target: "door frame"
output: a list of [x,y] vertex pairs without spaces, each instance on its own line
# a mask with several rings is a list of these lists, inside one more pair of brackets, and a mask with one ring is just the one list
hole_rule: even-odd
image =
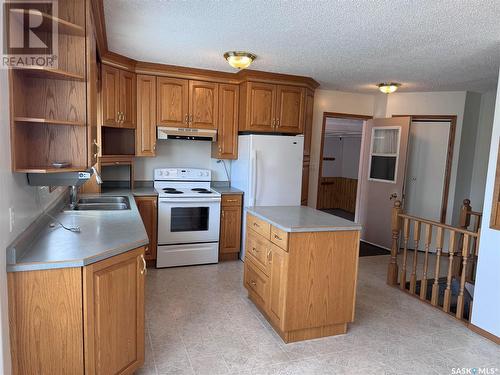
[[373,116],[353,114],[333,112],[323,112],[322,128],[321,130],[319,164],[317,187],[316,207],[318,207],[320,196],[319,192],[320,192],[321,181],[323,164],[324,144],[325,133],[326,121],[329,118],[352,119],[360,120],[365,121],[369,120],[373,118]]
[[[441,205],[440,220],[441,224],[446,222],[446,215],[448,207],[448,203],[453,157],[456,129],[457,115],[392,115],[392,117],[411,117],[410,128],[413,121],[422,122],[444,122],[449,121],[450,125],[448,138],[447,155],[445,170],[445,176],[442,194]],[[403,190],[404,192],[406,189],[406,185]]]

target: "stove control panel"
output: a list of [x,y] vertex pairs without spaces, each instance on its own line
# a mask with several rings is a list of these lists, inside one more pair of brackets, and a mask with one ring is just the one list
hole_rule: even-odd
[[206,169],[180,168],[158,168],[154,170],[154,180],[192,181],[211,181],[211,171]]

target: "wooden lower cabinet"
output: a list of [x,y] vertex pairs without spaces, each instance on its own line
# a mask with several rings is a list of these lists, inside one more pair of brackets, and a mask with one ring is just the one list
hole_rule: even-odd
[[146,250],[145,254],[145,258],[149,265],[154,265],[156,260],[157,254],[157,237],[158,215],[158,200],[157,196],[136,196],[135,200],[145,228],[149,239],[149,245]]
[[131,374],[144,364],[144,283],[145,279],[144,254],[144,246],[134,250],[82,267],[8,273],[9,307],[9,318],[13,374],[81,374],[90,375]]
[[353,230],[322,232],[286,232],[260,218],[247,214],[246,246],[244,272],[244,284],[250,298],[262,312],[285,342],[291,342],[347,333],[347,323],[354,321],[354,314],[359,245],[359,231]]
[[223,195],[221,201],[221,216],[220,229],[219,252],[219,261],[230,260],[238,260],[241,244],[241,232],[242,210],[242,195],[236,194],[229,194],[227,195]]

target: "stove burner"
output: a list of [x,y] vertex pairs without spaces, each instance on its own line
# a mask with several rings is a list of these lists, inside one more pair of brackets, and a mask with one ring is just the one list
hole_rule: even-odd
[[203,191],[198,191],[199,194],[212,194],[212,192],[207,190]]
[[193,190],[191,191],[202,192],[209,192],[209,190],[205,188],[194,188],[190,190]]
[[178,190],[175,188],[164,188],[162,189],[165,193],[170,194],[183,194],[183,192]]

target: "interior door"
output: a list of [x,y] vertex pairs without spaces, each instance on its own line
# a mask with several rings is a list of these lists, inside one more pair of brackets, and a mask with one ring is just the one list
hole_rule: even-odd
[[391,245],[391,211],[395,200],[403,197],[410,122],[410,117],[397,117],[393,118],[383,118],[368,120],[365,124],[363,133],[360,184],[359,216],[358,220],[362,226],[362,240],[375,245],[389,249]]

